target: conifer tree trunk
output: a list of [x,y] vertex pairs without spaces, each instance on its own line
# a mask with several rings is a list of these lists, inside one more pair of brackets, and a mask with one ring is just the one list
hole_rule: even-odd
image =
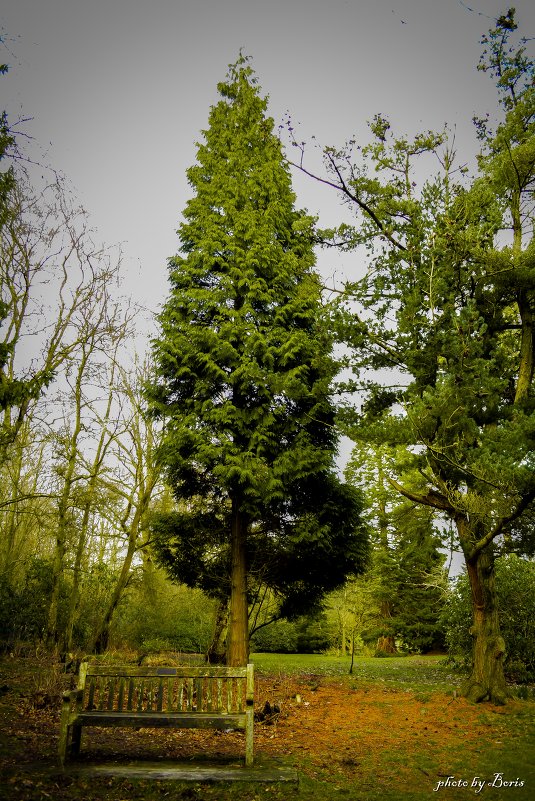
[[497,704],[504,704],[508,696],[503,664],[505,653],[505,643],[500,630],[495,583],[495,570],[493,549],[491,544],[466,559],[467,570],[471,589],[473,624],[470,632],[473,637],[473,661],[471,673],[462,688],[463,695],[473,702],[489,700]]
[[229,626],[227,645],[227,665],[232,666],[239,666],[247,664],[249,653],[248,614],[247,589],[247,525],[245,517],[240,508],[239,499],[234,498],[232,504],[231,545],[231,588]]
[[[397,651],[394,637],[391,635],[382,635],[378,637],[375,650],[390,654],[394,654]],[[386,612],[384,606],[381,606],[381,614],[384,620],[388,616]]]

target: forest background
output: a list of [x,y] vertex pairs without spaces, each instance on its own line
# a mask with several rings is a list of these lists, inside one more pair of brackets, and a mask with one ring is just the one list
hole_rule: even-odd
[[[131,264],[125,281],[125,257],[118,248],[101,246],[85,211],[78,205],[65,178],[28,152],[24,139],[32,124],[6,118],[4,165],[8,167],[13,134],[17,145],[14,181],[4,172],[10,214],[3,221],[3,286],[5,347],[2,356],[8,386],[3,397],[2,464],[2,596],[5,645],[11,649],[41,642],[64,653],[77,649],[102,650],[111,644],[151,650],[207,651],[214,638],[215,603],[199,591],[171,585],[150,557],[148,509],[172,503],[155,462],[158,426],[144,414],[145,403],[141,390],[149,371],[140,342],[140,318],[148,316],[130,292]],[[402,502],[385,477],[390,452],[360,444],[347,465],[346,477],[367,490],[370,525],[378,533],[372,571],[329,596],[322,613],[262,626],[271,616],[269,592],[250,617],[257,629],[256,644],[259,649],[299,651],[371,647],[373,653],[428,651],[443,646],[446,629],[453,639],[453,622],[440,621],[438,613],[449,591],[443,556],[447,523],[409,498]],[[504,563],[521,587],[519,599],[532,582],[531,562],[510,556]],[[513,677],[533,678],[533,658],[517,652],[511,655]],[[301,137],[285,128],[289,148],[293,136],[301,154]],[[462,597],[462,582],[459,594],[450,596],[456,610]],[[517,641],[532,642],[532,635],[526,631]],[[481,23],[481,13],[462,11],[476,17]],[[399,19],[400,30],[411,21]],[[521,556],[531,554],[527,543]],[[176,215],[176,202],[167,214]],[[467,652],[456,643],[460,656]]]

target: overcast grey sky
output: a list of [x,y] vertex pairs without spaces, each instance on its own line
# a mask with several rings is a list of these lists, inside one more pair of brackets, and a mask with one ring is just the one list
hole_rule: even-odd
[[[154,309],[166,299],[166,259],[178,249],[176,230],[189,192],[184,171],[195,160],[195,143],[207,122],[209,106],[218,100],[216,86],[241,48],[250,55],[264,93],[270,95],[270,113],[278,124],[288,110],[300,127],[300,136],[338,145],[353,135],[366,136],[366,122],[379,112],[388,115],[399,133],[454,125],[459,154],[472,156],[476,146],[471,117],[496,108],[492,80],[476,71],[481,36],[508,6],[496,0],[333,0],[51,0],[13,0],[0,13],[0,24],[6,40],[2,60],[10,63],[9,75],[2,79],[2,103],[13,121],[20,115],[33,118],[23,128],[34,137],[35,153],[46,151],[45,160],[69,178],[100,236],[108,244],[122,242],[129,285],[135,295]],[[319,214],[323,224],[334,224],[341,209],[334,195],[299,176],[295,182],[299,205]],[[535,36],[535,2],[520,0],[515,4],[523,32]],[[322,270],[335,272],[337,255],[322,256]],[[349,259],[343,269],[354,269]]]

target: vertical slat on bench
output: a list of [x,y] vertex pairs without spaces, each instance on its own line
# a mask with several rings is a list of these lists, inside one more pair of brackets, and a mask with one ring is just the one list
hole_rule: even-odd
[[237,696],[236,703],[236,707],[237,711],[242,712],[244,711],[244,683],[243,679],[239,678],[236,681],[237,689],[236,687]]
[[169,678],[167,680],[167,712],[173,712],[173,696],[174,684],[173,679]]
[[124,698],[125,682],[124,676],[119,679],[118,700],[118,711],[123,711]]
[[178,698],[177,709],[179,712],[183,711],[183,707],[184,685],[184,680],[180,678],[179,685]]
[[217,711],[221,712],[223,709],[223,696],[222,689],[223,683],[221,678],[217,678]]
[[98,709],[101,711],[104,709],[105,685],[104,677],[98,677],[97,682]]
[[89,689],[87,704],[87,709],[91,711],[94,707],[95,687],[96,680],[94,676],[90,676]]
[[212,695],[213,683],[213,679],[210,677],[206,679],[207,690],[206,693],[207,711],[212,713],[213,709]]
[[227,712],[230,713],[234,710],[232,708],[233,704],[232,679],[228,677],[225,681],[227,696]]
[[157,695],[157,711],[161,713],[163,706],[163,693],[164,691],[163,678],[159,678],[159,683]]
[[187,711],[192,711],[193,705],[193,679],[190,677],[187,681]]
[[108,700],[107,707],[108,711],[113,710],[114,698],[116,680],[115,677],[110,677],[108,687]]
[[143,679],[140,682],[138,689],[139,694],[138,698],[137,711],[140,712],[142,711],[143,703],[144,685],[145,683]]
[[128,688],[127,711],[133,711],[133,706],[134,686],[134,682],[133,678],[129,678]]
[[196,696],[196,711],[201,712],[203,708],[203,681],[200,677],[195,680],[196,690],[195,692]]

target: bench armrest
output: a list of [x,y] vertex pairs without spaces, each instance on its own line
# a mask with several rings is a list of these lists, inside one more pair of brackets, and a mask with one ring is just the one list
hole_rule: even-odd
[[77,701],[81,701],[83,697],[83,689],[75,689],[73,690],[63,692],[62,696],[63,704],[72,703]]

